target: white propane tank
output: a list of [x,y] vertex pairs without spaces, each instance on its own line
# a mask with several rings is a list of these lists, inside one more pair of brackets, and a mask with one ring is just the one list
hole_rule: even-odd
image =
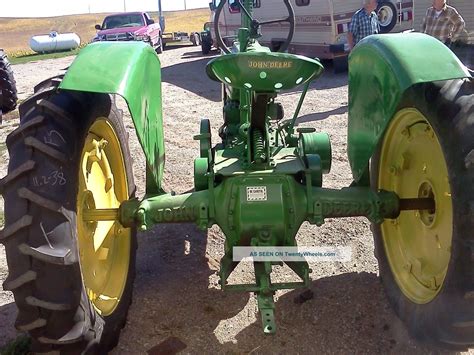
[[39,53],[70,50],[77,48],[80,44],[80,40],[79,36],[75,33],[69,33],[59,34],[58,32],[54,31],[47,35],[43,35],[33,36],[30,40],[30,48],[34,51]]

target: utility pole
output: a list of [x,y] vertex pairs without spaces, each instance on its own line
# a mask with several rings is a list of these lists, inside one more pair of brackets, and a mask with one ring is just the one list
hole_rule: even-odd
[[187,0],[184,0],[184,10],[187,10],[186,1]]
[[126,11],[126,0],[124,0],[123,4],[124,10],[125,13]]
[[161,0],[158,0],[158,10],[159,22],[161,29],[162,32],[166,31],[165,30],[165,20],[163,16],[162,9],[162,7]]

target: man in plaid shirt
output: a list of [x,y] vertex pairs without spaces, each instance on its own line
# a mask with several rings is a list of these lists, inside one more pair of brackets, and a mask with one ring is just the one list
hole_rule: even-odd
[[364,7],[357,11],[352,17],[348,33],[348,42],[350,51],[361,39],[370,35],[379,33],[380,28],[377,15],[375,12],[377,5],[377,0],[363,0],[363,5]]
[[464,29],[465,23],[463,19],[456,9],[446,4],[446,0],[433,0],[433,6],[428,9],[422,25],[422,32],[432,36],[444,43],[448,45],[453,41],[455,41]]

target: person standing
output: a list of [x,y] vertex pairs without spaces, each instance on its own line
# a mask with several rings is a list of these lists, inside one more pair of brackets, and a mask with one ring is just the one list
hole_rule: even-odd
[[455,8],[446,4],[446,0],[433,0],[433,4],[432,7],[428,8],[422,24],[421,31],[436,38],[442,42],[449,46],[451,42],[456,41],[464,29],[465,23],[461,16]]
[[380,27],[377,14],[376,14],[375,10],[377,7],[377,0],[363,0],[362,3],[363,7],[354,13],[351,20],[348,33],[348,43],[350,51],[360,40],[370,35],[380,33]]

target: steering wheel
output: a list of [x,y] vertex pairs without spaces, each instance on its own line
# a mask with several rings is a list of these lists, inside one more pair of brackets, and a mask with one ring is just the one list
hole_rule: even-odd
[[[284,18],[260,22],[260,21],[253,19],[251,15],[243,5],[241,0],[237,0],[236,2],[240,7],[244,13],[251,21],[251,38],[257,38],[258,36],[260,26],[263,25],[277,23],[288,22],[290,25],[290,29],[287,37],[284,43],[279,48],[278,52],[285,52],[290,44],[294,34],[295,28],[295,16],[293,8],[289,0],[283,0],[288,12],[288,17]],[[230,53],[232,51],[225,44],[222,38],[219,27],[219,19],[223,8],[227,2],[227,0],[221,0],[216,10],[214,21],[214,28],[217,42],[220,48],[226,53]]]

